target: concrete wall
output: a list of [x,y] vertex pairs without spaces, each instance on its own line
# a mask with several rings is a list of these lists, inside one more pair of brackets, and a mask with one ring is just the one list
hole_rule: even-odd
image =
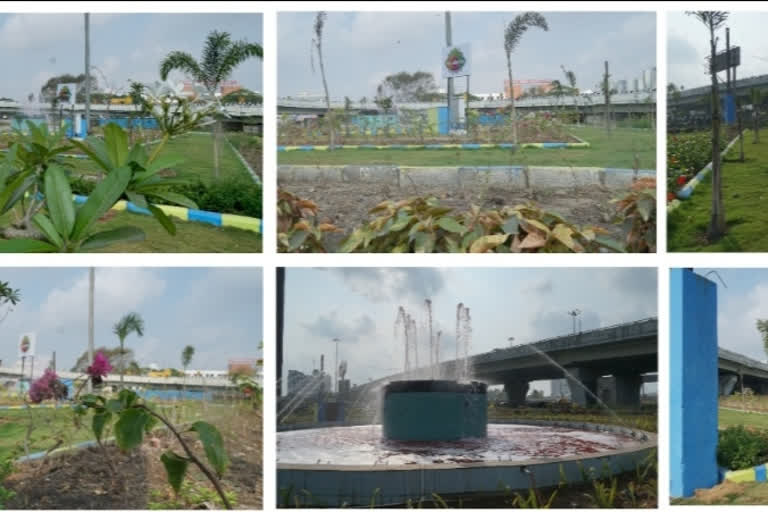
[[713,487],[718,482],[718,468],[716,463],[718,404],[717,290],[715,283],[687,269],[670,269],[670,381],[670,495],[674,497],[691,496],[696,489]]

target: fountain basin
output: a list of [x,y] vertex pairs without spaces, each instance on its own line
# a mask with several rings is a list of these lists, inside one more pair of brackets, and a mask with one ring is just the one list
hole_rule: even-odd
[[479,382],[463,383],[447,380],[406,380],[389,382],[383,389],[382,424],[383,439],[394,441],[454,441],[470,438],[485,438],[487,434],[487,385]]
[[382,440],[382,426],[372,425],[295,429],[278,431],[277,494],[289,492],[305,501],[305,506],[368,506],[375,501],[375,505],[404,505],[410,500],[431,499],[433,493],[446,497],[450,495],[490,494],[529,489],[533,476],[538,487],[556,486],[565,478],[570,482],[581,482],[585,471],[598,475],[615,474],[633,470],[656,451],[656,434],[615,426],[576,422],[540,421],[491,422],[486,440],[473,439],[456,442],[404,442]]

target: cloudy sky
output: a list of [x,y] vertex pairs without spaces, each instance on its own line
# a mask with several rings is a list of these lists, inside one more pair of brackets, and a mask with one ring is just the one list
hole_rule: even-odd
[[[91,17],[91,63],[97,67],[116,90],[127,86],[128,78],[148,84],[159,79],[159,63],[172,50],[186,51],[199,60],[205,38],[211,30],[228,31],[235,40],[245,39],[257,43],[262,43],[262,14],[101,14],[93,13]],[[46,80],[53,76],[67,73],[78,74],[83,72],[84,22],[82,14],[0,14],[0,61],[5,72],[0,80],[0,95],[24,100],[31,91],[37,94]],[[240,65],[231,77],[249,89],[262,91],[261,62],[256,58]],[[102,88],[105,79],[95,70],[94,75]],[[170,76],[176,79],[184,78],[180,73]]]
[[[761,361],[767,361],[761,337],[756,328],[756,319],[768,319],[768,269],[715,269],[727,286],[723,286],[717,276],[711,274],[707,277],[718,284],[718,342],[719,346]],[[696,273],[705,275],[714,269],[695,269]]]
[[[550,30],[530,29],[524,35],[513,57],[514,79],[563,79],[561,65],[576,72],[577,86],[583,89],[593,88],[602,76],[604,60],[609,60],[613,78],[630,80],[641,75],[642,70],[655,66],[656,44],[656,13],[628,13],[544,12]],[[444,13],[329,12],[323,38],[323,52],[331,96],[338,99],[347,96],[356,100],[364,96],[373,97],[377,86],[386,75],[402,71],[428,70],[439,80],[441,50],[445,42]],[[495,13],[453,12],[452,17],[453,43],[469,42],[472,46],[472,63],[471,90],[480,93],[501,93],[506,75],[506,62],[503,47],[503,29],[519,12]],[[280,97],[306,92],[318,94],[322,91],[321,75],[312,73],[310,62],[310,44],[315,13],[279,13],[278,18],[278,88]]]
[[[471,310],[473,332],[471,354],[508,346],[507,338],[515,337],[514,343],[527,343],[572,332],[572,319],[566,312],[577,307],[581,312],[583,330],[655,316],[657,311],[656,269],[633,269],[629,268],[531,269],[351,268],[314,269],[287,268],[286,273],[286,291],[283,376],[291,369],[309,372],[319,365],[320,354],[326,355],[326,371],[333,368],[334,348],[332,338],[340,338],[340,359],[349,362],[348,377],[356,384],[403,370],[403,346],[394,340],[394,327],[398,306],[402,305],[409,311],[420,314],[425,297],[432,299],[436,328],[444,330],[441,353],[455,354],[455,313],[457,303],[462,302]],[[428,353],[422,346],[420,353]]]
[[[190,369],[226,370],[228,358],[260,357],[259,343],[262,339],[262,269],[244,268],[97,268],[95,280],[95,345],[113,347],[119,345],[111,327],[126,313],[134,311],[139,313],[145,320],[145,333],[143,339],[131,334],[126,342],[142,366],[155,363],[162,367],[180,367],[180,354],[184,346],[191,345],[197,349]],[[37,332],[37,351],[36,368],[44,367],[55,350],[59,368],[68,370],[87,347],[88,333],[88,270],[83,268],[0,268],[0,281],[8,281],[13,289],[20,289],[22,300],[0,325],[0,357],[5,367],[17,363],[17,343],[22,333]]]
[[[667,46],[668,82],[684,85],[686,89],[709,84],[706,69],[705,57],[710,54],[709,37],[708,29],[697,19],[682,12],[669,12],[668,17],[668,37]],[[768,23],[768,12],[741,12],[731,12],[727,24],[731,31],[730,42],[732,46],[741,46],[741,64],[737,70],[737,78],[744,78],[757,75],[768,74],[768,47],[765,43],[765,28]],[[719,52],[725,49],[725,27],[717,33],[719,39],[717,48]],[[725,81],[725,72],[719,74]]]

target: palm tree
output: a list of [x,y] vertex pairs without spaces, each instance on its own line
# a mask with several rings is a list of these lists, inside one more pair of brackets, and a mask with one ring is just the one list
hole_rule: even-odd
[[[331,109],[329,92],[325,73],[322,49],[322,38],[325,21],[327,17],[327,13],[323,11],[319,11],[316,15],[313,30],[315,35],[312,40],[312,45],[317,52],[321,73],[324,90],[328,121],[329,133],[329,150],[333,150],[335,141],[334,132],[333,113]],[[314,60],[311,60],[313,71],[314,69]]]
[[195,352],[195,348],[191,345],[187,345],[182,351],[181,356],[181,360],[184,371],[184,383],[182,395],[185,393],[186,372],[189,365],[190,364]]
[[9,283],[0,281],[0,306],[8,306],[8,308],[2,316],[0,316],[0,322],[2,322],[12,310],[12,307],[16,305],[22,299],[18,289],[15,290],[11,288]]
[[727,20],[729,14],[725,11],[689,11],[685,13],[694,16],[706,26],[709,32],[710,44],[709,72],[711,79],[711,99],[712,117],[711,121],[712,137],[712,208],[710,222],[708,229],[707,236],[710,241],[716,240],[724,235],[726,227],[724,207],[722,199],[722,184],[720,150],[720,117],[718,80],[715,66],[717,39],[715,35],[716,30],[722,27]]
[[570,93],[573,97],[574,101],[574,105],[576,112],[577,126],[580,122],[580,111],[578,105],[578,96],[579,92],[576,86],[576,78],[575,74],[572,70],[568,70],[561,64],[561,68],[564,74],[565,78],[569,85],[570,89]]
[[504,47],[506,55],[506,59],[510,92],[510,99],[512,122],[512,129],[513,143],[517,144],[518,140],[517,133],[517,125],[511,63],[511,55],[517,46],[523,34],[531,27],[537,27],[548,32],[548,25],[544,16],[537,12],[531,12],[529,11],[515,17],[513,21],[509,23],[504,32]]
[[121,356],[120,361],[120,386],[122,389],[124,378],[124,359],[122,356],[124,353],[124,341],[130,334],[135,333],[140,337],[143,337],[144,329],[144,319],[137,313],[128,313],[121,318],[113,327],[113,333],[118,336],[120,344],[120,352]]
[[[179,70],[189,75],[197,82],[202,84],[211,98],[216,101],[216,92],[223,81],[227,80],[235,69],[243,62],[251,57],[263,58],[263,50],[261,45],[243,40],[233,42],[230,34],[226,32],[213,31],[208,34],[200,61],[196,61],[190,54],[180,51],[174,51],[168,54],[160,65],[160,76],[165,81],[172,70]],[[219,137],[221,129],[221,120],[217,119],[215,125],[213,141],[214,161],[214,174],[217,179],[220,175],[219,160]]]

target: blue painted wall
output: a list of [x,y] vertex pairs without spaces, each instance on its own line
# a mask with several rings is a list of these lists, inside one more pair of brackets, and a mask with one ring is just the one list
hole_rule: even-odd
[[687,269],[670,269],[670,276],[670,444],[670,496],[675,497],[685,497],[693,495],[695,489],[712,487],[718,483],[718,469],[716,461],[718,409],[717,287],[715,283]]
[[734,124],[736,121],[736,108],[735,99],[732,94],[726,94],[722,96],[722,111],[723,121],[728,124]]
[[115,117],[113,118],[98,119],[99,126],[104,126],[110,123],[116,124],[125,129],[129,128],[132,123],[135,128],[140,127],[144,129],[157,129],[158,127],[156,119],[152,117],[139,117],[135,118],[127,117]]

